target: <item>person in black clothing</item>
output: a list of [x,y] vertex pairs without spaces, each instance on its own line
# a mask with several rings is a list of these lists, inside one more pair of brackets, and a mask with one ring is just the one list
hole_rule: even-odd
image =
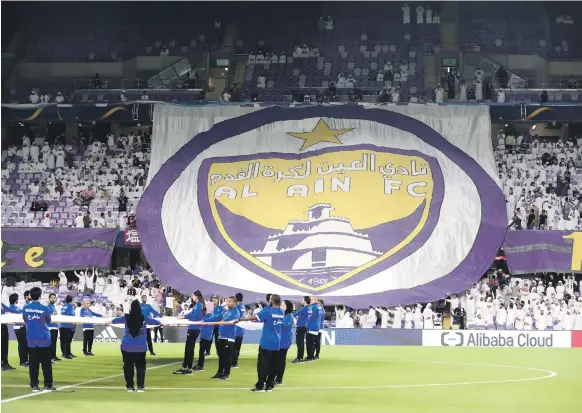
[[455,75],[452,69],[448,72],[447,79],[447,89],[448,87],[447,98],[452,101],[455,97]]
[[533,208],[530,211],[530,212],[527,219],[527,229],[530,230],[534,229],[535,216],[535,212]]
[[543,104],[544,103],[548,102],[549,97],[547,91],[545,90],[543,90],[540,96],[540,100]]
[[520,217],[519,216],[519,208],[518,208],[515,214],[511,223],[508,228],[508,229],[515,225],[515,229],[518,230],[522,230],[522,221]]
[[101,80],[99,74],[100,73],[96,73],[96,74],[93,80],[93,87],[96,89],[101,89]]
[[453,315],[454,323],[458,325],[460,329],[465,329],[466,311],[461,307],[461,303],[459,303],[457,309],[456,307],[453,311]]
[[127,212],[127,208],[128,198],[125,194],[126,193],[122,190],[118,199],[118,211],[121,212]]
[[[18,349],[20,364],[21,367],[28,367],[29,363],[29,356],[27,340],[27,336],[26,325],[14,325],[14,331],[17,339],[18,345]],[[18,294],[14,293],[9,296],[9,303],[11,306],[15,306],[19,298]],[[24,293],[24,296],[27,303],[30,301],[30,290],[26,290]]]
[[547,226],[547,211],[543,210],[540,216],[539,224],[539,228],[541,229],[545,229]]

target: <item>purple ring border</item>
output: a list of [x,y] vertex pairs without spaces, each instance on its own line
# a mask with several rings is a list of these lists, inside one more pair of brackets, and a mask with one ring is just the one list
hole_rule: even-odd
[[[208,176],[211,164],[215,162],[255,160],[265,158],[270,159],[274,158],[292,160],[297,160],[329,153],[341,152],[343,150],[371,150],[420,157],[429,163],[433,177],[433,196],[428,210],[436,213],[430,214],[426,223],[417,236],[402,249],[388,258],[370,268],[366,269],[333,287],[321,291],[307,290],[316,293],[325,294],[354,284],[394,265],[406,257],[411,255],[423,245],[429,238],[437,224],[444,195],[444,180],[442,172],[436,158],[425,155],[415,150],[396,149],[368,144],[361,144],[345,147],[330,147],[300,154],[271,152],[263,153],[256,155],[245,155],[225,157],[206,158],[201,164],[198,175],[198,204],[203,214],[210,214],[210,206],[207,191]],[[240,255],[234,251],[219,232],[215,225],[209,227],[212,223],[203,220],[210,237],[221,250],[248,270],[280,285],[284,283],[285,287],[297,289],[301,288],[284,280],[262,269],[245,258],[244,263],[239,261]]]
[[[485,273],[490,266],[504,238],[506,219],[505,200],[501,189],[474,160],[427,125],[403,114],[381,109],[368,109],[353,105],[346,106],[294,108],[272,107],[221,122],[213,126],[209,131],[198,134],[167,160],[154,177],[143,195],[137,209],[137,225],[145,255],[160,278],[180,291],[186,293],[193,289],[192,284],[208,293],[231,295],[235,288],[220,285],[197,278],[180,266],[169,248],[161,220],[161,209],[166,192],[195,157],[210,146],[232,136],[244,133],[272,122],[322,117],[345,119],[366,120],[390,126],[413,133],[420,139],[441,151],[468,174],[476,185],[481,200],[482,216],[480,227],[472,249],[462,262],[450,273],[438,279],[418,287],[356,296],[342,296],[326,297],[326,301],[342,303],[355,308],[376,304],[388,306],[431,301],[468,288]],[[242,289],[247,301],[263,300],[264,294]],[[300,296],[285,297],[294,300]]]

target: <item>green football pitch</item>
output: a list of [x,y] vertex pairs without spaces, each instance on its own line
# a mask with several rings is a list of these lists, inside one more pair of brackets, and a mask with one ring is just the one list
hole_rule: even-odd
[[[239,369],[232,369],[230,381],[210,380],[218,364],[215,356],[207,360],[205,372],[196,372],[191,376],[175,376],[171,371],[179,366],[183,352],[182,344],[156,344],[157,357],[149,357],[145,393],[126,393],[124,386],[119,345],[115,343],[94,343],[95,357],[79,357],[54,364],[55,385],[60,390],[50,393],[31,393],[28,384],[28,370],[23,367],[11,372],[2,372],[1,383],[2,413],[33,411],[43,413],[63,411],[88,413],[119,412],[171,412],[199,408],[240,413],[266,411],[265,408],[306,410],[314,412],[340,412],[451,413],[504,412],[517,411],[531,413],[582,413],[582,351],[575,349],[513,349],[353,346],[323,347],[320,361],[298,365],[288,363],[283,386],[270,393],[253,393],[249,391],[256,381],[256,346],[244,345]],[[10,363],[17,366],[16,349],[12,341],[10,351]],[[73,353],[81,354],[79,343],[74,343]],[[289,361],[295,350],[294,346],[290,351]]]

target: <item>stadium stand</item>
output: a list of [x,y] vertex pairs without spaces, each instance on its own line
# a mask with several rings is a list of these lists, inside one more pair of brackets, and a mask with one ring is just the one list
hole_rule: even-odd
[[[256,7],[214,6],[211,13],[205,4],[183,5],[180,11],[157,3],[144,8],[117,4],[117,13],[99,5],[88,11],[84,5],[36,5],[28,16],[18,56],[30,62],[125,62],[137,56],[180,56],[225,53],[242,81],[237,101],[258,102],[307,101],[323,98],[340,101],[367,100],[397,103],[410,102],[464,103],[468,101],[564,103],[582,102],[582,74],[542,79],[499,64],[496,59],[509,55],[535,55],[551,61],[579,60],[582,55],[582,11],[576,5],[508,2],[497,8],[487,3],[365,3],[313,3],[303,11],[293,3],[264,4]],[[2,227],[37,227],[120,228],[135,225],[134,212],[144,190],[151,154],[148,132],[128,134],[110,133],[101,141],[91,135],[78,138],[73,145],[58,137],[22,138],[22,144],[2,147]],[[550,136],[541,137],[509,124],[493,140],[499,177],[506,197],[509,229],[581,230],[582,137],[572,134],[563,142]],[[54,103],[59,91],[63,96],[62,104],[87,105],[149,100],[182,103],[203,100],[211,78],[209,62],[202,81],[190,89],[182,72],[163,88],[147,88],[147,79],[160,74],[156,68],[139,80],[114,75],[100,78],[72,76],[23,77],[7,88],[3,72],[3,103]],[[451,311],[461,302],[474,328],[496,328],[496,311],[501,301],[506,308],[535,294],[556,295],[548,305],[555,316],[551,324],[572,328],[577,319],[563,306],[564,295],[580,288],[580,277],[510,276],[507,271],[494,277],[490,274],[469,291],[448,299]],[[398,325],[421,320],[420,309],[397,308],[387,313],[382,309],[351,313],[352,326]],[[90,294],[114,311],[129,303],[130,276],[121,285],[118,274],[101,274],[106,287]],[[427,62],[453,43],[467,54],[464,68],[458,61],[447,72],[433,73]],[[68,280],[62,290],[50,285],[45,292],[75,292],[79,298],[87,294],[87,283]],[[531,328],[548,327],[551,323],[533,308]],[[3,301],[10,292],[22,292],[34,284],[19,283],[2,289]],[[516,82],[505,85],[498,75],[505,68]],[[162,308],[161,288],[146,291]],[[139,280],[156,280],[153,273],[136,269]],[[451,79],[452,95],[444,97],[447,76]],[[527,325],[528,310],[514,318]],[[547,100],[539,86],[548,85]],[[39,101],[30,100],[33,90]]]

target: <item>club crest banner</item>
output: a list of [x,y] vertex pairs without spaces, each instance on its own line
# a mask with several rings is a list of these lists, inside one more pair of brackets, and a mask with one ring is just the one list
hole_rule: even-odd
[[436,299],[469,286],[487,270],[504,238],[506,218],[504,198],[495,180],[495,167],[492,156],[489,113],[486,108],[450,107],[323,106],[303,107],[231,107],[197,108],[156,105],[150,179],[137,211],[138,232],[148,261],[163,280],[186,294],[196,289],[228,296],[238,291],[246,292],[246,299],[263,299],[265,293],[278,293],[293,300],[307,294],[354,306],[405,304]]

